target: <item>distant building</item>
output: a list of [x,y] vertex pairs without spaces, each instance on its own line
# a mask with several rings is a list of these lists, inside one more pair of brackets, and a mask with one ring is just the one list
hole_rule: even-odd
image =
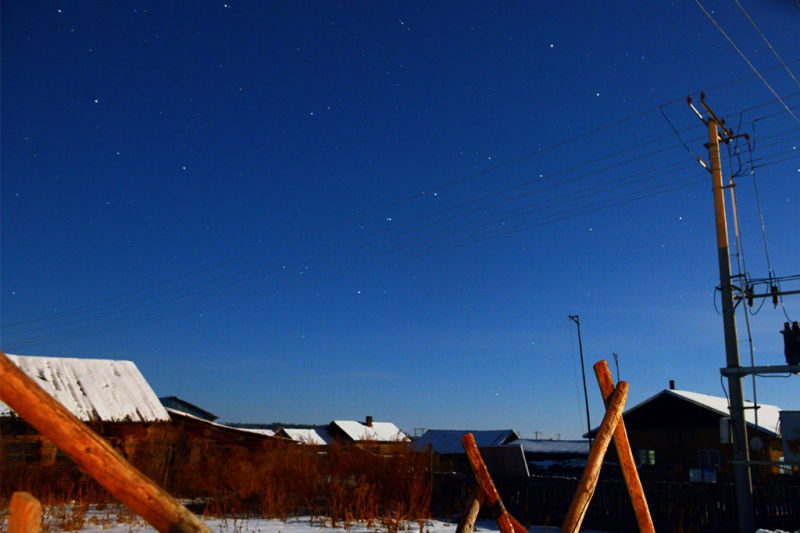
[[590,451],[589,440],[541,440],[519,439],[510,442],[505,446],[521,446],[531,474],[540,473],[552,474],[565,471],[572,471],[584,468]]
[[275,433],[276,436],[286,438],[301,444],[305,444],[319,446],[324,446],[330,444],[334,440],[327,429],[301,428],[279,428]]
[[331,422],[328,427],[328,433],[334,439],[346,442],[354,442],[407,443],[409,439],[407,435],[400,430],[396,425],[390,422],[374,422],[372,416],[367,416],[365,422],[361,422],[349,420],[336,420]]
[[430,447],[431,451],[441,455],[464,455],[465,452],[460,439],[467,433],[472,433],[478,447],[502,445],[521,438],[516,432],[510,429],[496,430],[460,430],[428,429],[414,444],[413,450],[420,452],[427,451]]
[[334,420],[327,426],[328,442],[346,445],[353,445],[370,450],[376,453],[391,453],[398,448],[408,447],[409,437],[394,424],[390,422],[374,422],[372,416],[367,416],[364,422],[349,420]]
[[514,431],[509,429],[497,430],[460,430],[428,429],[418,440],[413,443],[413,450],[422,453],[432,453],[431,462],[433,470],[441,472],[456,472],[466,474],[471,472],[471,467],[467,459],[461,440],[465,434],[472,433],[473,437],[492,476],[505,478],[528,477],[528,471],[523,454],[518,445],[515,450],[504,447],[507,443],[519,439],[519,435]]
[[169,408],[175,411],[179,411],[208,421],[212,422],[218,418],[217,416],[199,407],[176,396],[163,396],[158,399],[165,408]]

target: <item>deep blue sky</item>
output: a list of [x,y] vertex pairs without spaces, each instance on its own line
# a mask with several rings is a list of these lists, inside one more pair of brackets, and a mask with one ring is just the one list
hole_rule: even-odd
[[[800,220],[800,126],[694,2],[406,3],[366,2],[3,2],[2,8],[2,349],[19,354],[133,359],[158,394],[183,396],[229,421],[323,423],[372,415],[405,428],[514,428],[526,436],[576,437],[585,429],[576,332],[567,315],[580,314],[593,420],[599,422],[603,407],[589,366],[617,352],[633,404],[663,389],[672,378],[680,388],[722,396],[718,369],[724,365],[722,322],[714,307],[714,287],[719,283],[709,176],[692,158],[705,153],[706,129],[684,102],[704,88],[715,111],[756,140],[751,151],[743,141],[724,170],[743,168],[737,187],[747,272],[754,278],[768,277],[768,269],[749,161],[754,160],[771,266],[777,275],[800,274],[797,230]],[[800,109],[800,45],[800,5],[787,1],[739,1],[789,68],[785,70],[734,1],[707,0],[704,6],[797,117]],[[783,308],[767,304],[751,319],[757,364],[783,363],[780,329],[787,315],[800,320],[800,297],[787,297]],[[761,379],[759,400],[800,409],[798,379]]]

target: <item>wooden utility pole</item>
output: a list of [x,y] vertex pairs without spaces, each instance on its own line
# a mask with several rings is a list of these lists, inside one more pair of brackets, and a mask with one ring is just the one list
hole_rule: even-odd
[[583,352],[582,351],[582,342],[580,328],[579,315],[569,315],[570,320],[576,323],[579,343],[579,349],[584,392],[588,433],[588,437],[591,448],[592,442],[590,416],[589,411],[588,396],[585,373]]
[[[733,286],[731,276],[730,257],[719,145],[720,139],[718,129],[719,121],[703,100],[703,104],[710,116],[707,121],[709,141],[708,150],[714,200],[722,308],[727,369],[740,368],[740,361],[735,314]],[[749,467],[749,453],[743,399],[741,375],[729,374],[728,381],[730,400],[730,410],[733,428],[733,464],[736,484],[737,506],[740,533],[752,533],[755,529],[755,521],[752,484]],[[726,139],[730,137],[722,125],[722,129]]]

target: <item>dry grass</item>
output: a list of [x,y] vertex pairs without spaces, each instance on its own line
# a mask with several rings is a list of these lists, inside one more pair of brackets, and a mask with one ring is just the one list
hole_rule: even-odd
[[[207,443],[198,451],[196,444],[169,442],[162,446],[152,444],[130,458],[131,462],[158,482],[166,482],[165,489],[176,497],[202,503],[202,514],[207,517],[244,517],[251,516],[286,519],[291,516],[310,516],[313,521],[341,526],[358,521],[377,526],[394,533],[404,521],[430,517],[431,487],[427,456],[412,453],[402,446],[393,447],[390,454],[366,450],[359,447],[335,444],[324,448],[290,443],[266,444],[253,450],[238,446],[215,447]],[[114,501],[105,490],[66,459],[60,459],[55,464],[46,466],[35,463],[0,464],[0,508],[7,508],[13,491],[25,490],[35,495],[45,505],[54,510],[42,529],[43,533],[77,530],[83,523],[90,504],[104,504]]]

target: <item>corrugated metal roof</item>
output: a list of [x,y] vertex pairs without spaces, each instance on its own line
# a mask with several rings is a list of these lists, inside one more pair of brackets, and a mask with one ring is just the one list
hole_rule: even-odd
[[518,439],[508,443],[507,446],[520,445],[525,453],[560,454],[589,455],[590,450],[589,440],[540,440]]
[[338,420],[331,423],[337,426],[354,441],[377,441],[381,442],[400,441],[408,440],[408,438],[395,424],[388,422],[373,422],[371,426],[355,421]]
[[414,451],[425,451],[430,444],[434,452],[441,454],[464,454],[465,452],[460,439],[467,433],[472,433],[478,446],[497,446],[519,438],[518,434],[512,430],[508,429],[502,430],[452,430],[430,429],[423,434],[414,444]]
[[[5,355],[49,394],[83,422],[170,422],[170,417],[147,382],[132,361],[31,356]],[[0,414],[10,414],[10,408],[0,402]]]

